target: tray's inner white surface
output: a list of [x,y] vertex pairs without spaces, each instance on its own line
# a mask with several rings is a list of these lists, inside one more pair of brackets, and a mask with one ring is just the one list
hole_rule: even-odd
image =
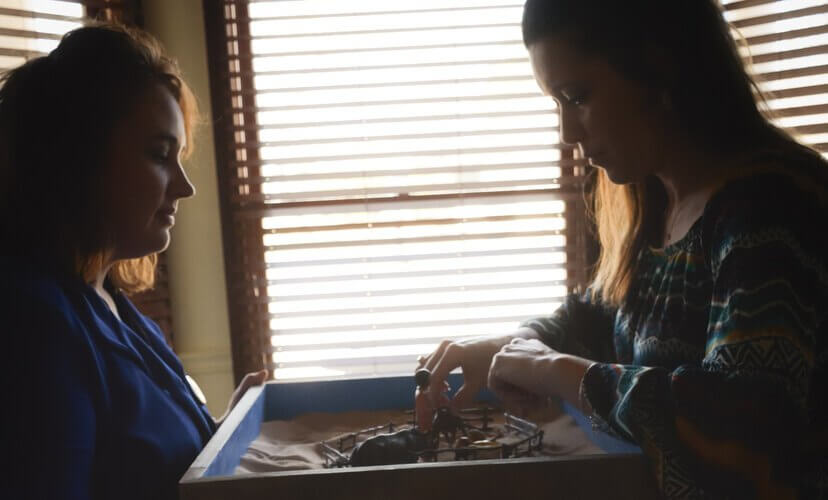
[[[236,469],[235,474],[241,474],[323,468],[324,460],[319,443],[348,433],[391,422],[404,425],[412,416],[400,410],[386,411],[366,411],[335,413],[308,413],[289,421],[271,421],[262,423],[260,435],[253,441]],[[571,416],[562,411],[559,406],[554,404],[526,415],[527,419],[537,424],[544,432],[542,454],[547,456],[601,454],[605,452],[590,441]],[[502,422],[502,417],[496,420],[496,424]]]

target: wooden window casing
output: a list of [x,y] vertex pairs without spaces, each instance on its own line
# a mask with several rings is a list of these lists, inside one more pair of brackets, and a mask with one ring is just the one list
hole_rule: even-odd
[[[270,2],[271,14],[262,14],[268,2],[238,0],[204,1],[212,95],[235,374],[238,381],[244,373],[267,367],[277,371],[289,366],[302,367],[301,356],[320,355],[310,363],[337,368],[349,364],[415,363],[410,352],[391,361],[349,360],[347,350],[379,353],[405,342],[371,337],[371,328],[394,329],[369,319],[356,326],[367,330],[364,341],[330,340],[344,329],[335,325],[317,329],[279,326],[283,318],[312,318],[289,308],[307,302],[328,300],[333,311],[344,302],[358,304],[358,293],[336,289],[346,282],[330,280],[332,290],[313,289],[313,280],[324,282],[324,275],[306,279],[281,278],[281,263],[265,258],[285,248],[313,252],[324,246],[342,249],[343,254],[360,242],[349,241],[346,234],[385,234],[396,228],[413,233],[427,225],[448,227],[466,222],[451,214],[452,199],[468,203],[497,198],[516,200],[538,196],[563,202],[562,222],[554,233],[564,237],[565,262],[554,265],[567,273],[562,283],[569,292],[586,285],[596,248],[587,228],[582,190],[586,168],[571,148],[557,141],[526,147],[560,151],[552,163],[561,169],[548,185],[519,186],[520,182],[460,183],[455,191],[438,185],[430,192],[411,193],[402,188],[396,195],[374,178],[360,187],[352,177],[400,176],[441,170],[397,170],[393,163],[434,156],[434,151],[412,151],[346,154],[336,157],[322,153],[341,145],[376,144],[389,139],[438,142],[447,137],[488,140],[490,131],[438,130],[405,133],[414,121],[436,118],[418,114],[418,107],[440,102],[460,119],[479,115],[474,111],[458,112],[464,99],[397,98],[394,102],[414,113],[410,116],[381,117],[356,113],[359,105],[379,107],[369,93],[423,84],[416,70],[441,66],[440,62],[416,60],[397,62],[369,59],[388,49],[411,50],[412,58],[421,56],[417,49],[447,50],[449,55],[473,46],[488,45],[494,54],[519,38],[519,16],[494,23],[510,31],[499,40],[441,39],[447,29],[462,30],[470,27],[448,21],[454,13],[468,7],[467,18],[489,9],[518,7],[522,2],[471,0],[449,4],[428,0],[410,4],[366,2],[318,3],[308,0]],[[743,0],[723,2],[724,14],[751,46],[753,67],[781,124],[824,153],[828,152],[828,52],[825,38],[828,33],[828,6],[821,0]],[[367,212],[395,203],[404,206],[447,206],[446,216],[404,221],[346,217],[357,203]],[[527,55],[508,52],[490,64],[524,64],[527,73],[466,80],[470,94],[488,82],[530,82]],[[310,96],[343,94],[342,108],[356,111],[352,120],[343,114],[327,124]],[[369,163],[388,160],[385,171],[355,170],[351,177],[334,169],[317,172],[318,162],[340,161],[346,174],[354,161]],[[405,25],[404,15],[430,17],[435,25],[425,28],[438,41],[418,40]],[[477,222],[505,223],[527,217],[543,225],[555,221],[540,214],[519,216],[490,214]],[[324,213],[333,221],[304,226],[278,220]],[[306,171],[284,161],[277,154],[301,155],[307,145]],[[391,66],[404,78],[379,84],[370,79]],[[554,107],[545,110],[524,108],[513,112],[531,122],[531,116],[555,115]],[[468,147],[477,153],[496,155],[511,147],[494,144]],[[455,68],[465,62],[442,62],[446,82],[458,78]],[[301,56],[318,57],[322,61],[327,54],[342,58],[341,68],[329,62],[303,62]],[[488,168],[479,164],[464,165],[459,162],[458,177]],[[398,290],[364,290],[366,305],[374,295],[402,293]],[[355,305],[345,313],[376,313],[376,307]],[[325,350],[341,346],[343,357],[325,359]],[[352,127],[354,136],[334,135],[335,126]],[[371,40],[384,34],[394,34],[386,45]],[[348,32],[352,16],[358,17],[362,27]],[[431,291],[439,297],[451,286],[436,286]],[[269,40],[284,44],[274,49],[261,49]],[[291,296],[290,286],[313,291]],[[535,128],[555,135],[557,129],[537,124]],[[407,304],[395,309],[417,312],[419,306]],[[504,107],[484,117],[510,115]],[[378,271],[384,277],[414,273]],[[308,259],[307,266],[325,266],[325,262]],[[355,266],[354,260],[342,259],[342,267]],[[307,190],[293,189],[297,182],[306,182]],[[301,31],[294,20],[311,22]],[[374,124],[387,124],[387,130],[377,132]],[[366,375],[341,369],[343,376]],[[387,24],[371,24],[373,14]],[[385,256],[364,258],[381,263]],[[317,309],[320,316],[337,312]],[[408,241],[401,231],[400,246]],[[495,240],[503,234],[491,234],[486,237]],[[340,235],[324,241],[325,234]],[[501,303],[520,305],[506,298]],[[258,123],[263,115],[271,122]],[[504,129],[505,134],[524,132]],[[303,134],[314,129],[319,135]]]
[[[312,173],[284,176],[273,173],[274,157],[263,158],[261,153],[272,147],[302,147],[303,143],[336,145],[338,138],[274,139],[263,138],[266,133],[278,134],[291,124],[256,124],[266,105],[259,104],[265,91],[256,87],[256,77],[280,75],[280,70],[254,71],[255,55],[251,45],[263,39],[250,34],[251,21],[266,23],[267,19],[251,19],[249,8],[262,7],[258,2],[232,1],[217,2],[204,1],[208,37],[217,160],[221,194],[226,269],[229,297],[234,367],[237,380],[245,373],[265,367],[278,370],[283,367],[272,359],[282,348],[273,345],[273,319],[280,315],[269,310],[277,301],[267,293],[279,280],[272,277],[276,263],[266,261],[265,255],[280,247],[271,241],[286,235],[296,241],[281,247],[313,250],[321,247],[303,240],[326,231],[343,234],[370,229],[388,232],[396,230],[436,228],[434,236],[423,237],[423,242],[448,240],[455,236],[439,236],[464,222],[447,209],[446,215],[408,221],[390,220],[368,222],[342,216],[340,223],[327,223],[314,227],[264,227],[276,213],[299,214],[328,213],[334,219],[361,204],[366,212],[398,203],[400,207],[434,205],[451,207],[451,203],[496,203],[498,198],[508,205],[507,199],[558,199],[563,207],[560,214],[489,214],[469,223],[502,224],[509,234],[489,234],[494,239],[519,233],[508,224],[536,220],[540,226],[548,220],[559,220],[557,228],[538,227],[524,231],[527,238],[543,234],[560,235],[563,262],[556,267],[565,274],[556,282],[565,293],[582,286],[587,281],[585,221],[581,189],[583,161],[573,158],[572,148],[556,141],[552,146],[519,146],[528,150],[555,150],[557,160],[544,161],[543,167],[560,169],[554,181],[512,180],[467,183],[457,188],[441,185],[423,186],[420,193],[401,192],[389,194],[384,186],[366,190],[364,196],[353,195],[364,188],[348,188],[346,184],[354,179],[342,177],[342,187],[338,187],[339,172]],[[268,184],[279,186],[275,179],[287,179],[316,182],[331,189],[310,193],[299,193],[295,198],[267,190]],[[343,160],[389,161],[438,155],[426,147],[424,151],[400,152],[356,153],[339,157]],[[532,79],[527,57],[521,45],[517,58],[521,68],[520,83],[530,91],[512,97],[530,99],[541,96]],[[400,140],[440,140],[446,137],[463,136],[463,130],[444,131],[411,133]],[[472,153],[487,154],[510,153],[518,147],[481,144],[468,147]],[[393,118],[377,118],[364,123],[387,123],[392,137],[396,122],[408,127],[419,118],[398,116]],[[480,113],[484,119],[521,115],[520,111],[501,110],[493,113]],[[557,129],[528,124],[531,131],[557,138]],[[358,243],[347,239],[340,241],[321,242],[321,246],[349,248]],[[396,346],[393,341],[353,342],[361,348],[378,343],[377,349]],[[300,116],[304,105],[270,107],[276,116],[281,108]],[[518,19],[512,16],[509,29],[517,30],[517,38],[511,32],[509,44],[519,43]],[[390,168],[387,178],[416,174],[420,171],[404,172]],[[348,292],[333,301],[359,301],[358,294]],[[364,88],[359,82],[337,86],[345,92]],[[428,100],[414,96],[396,101],[403,105]],[[467,170],[485,172],[498,166],[470,165]],[[320,125],[344,126],[359,125],[344,119]],[[464,169],[450,166],[443,169],[422,169],[425,173]],[[467,133],[471,139],[477,134],[484,139],[491,136],[485,131]],[[300,298],[326,298],[318,290]],[[555,303],[538,306],[538,312],[551,311]],[[545,114],[533,109],[523,112],[531,117]],[[430,10],[437,12],[459,10],[437,6]],[[435,286],[432,292],[441,294],[449,287]],[[312,288],[312,279],[296,285]],[[333,157],[322,155],[321,161],[337,161]],[[553,106],[550,99],[543,98],[546,108]],[[390,295],[403,292],[392,290],[379,292]],[[348,360],[331,360],[334,367]],[[519,133],[523,130],[505,130],[504,134]],[[482,285],[482,289],[495,288],[502,285]],[[381,142],[388,137],[368,137]],[[313,111],[317,107],[312,103],[305,108]],[[406,10],[396,5],[390,11]],[[366,175],[384,175],[381,170]],[[501,298],[504,306],[509,304],[508,298]],[[299,2],[285,2],[294,8]],[[404,354],[398,361],[412,358]],[[363,371],[345,375],[365,375]],[[392,257],[380,256],[378,262]],[[528,169],[540,166],[528,163]],[[483,96],[480,101],[496,98]],[[369,70],[373,63],[365,62]],[[522,267],[516,261],[514,269]],[[411,10],[420,10],[419,4]],[[343,47],[330,47],[335,51]]]

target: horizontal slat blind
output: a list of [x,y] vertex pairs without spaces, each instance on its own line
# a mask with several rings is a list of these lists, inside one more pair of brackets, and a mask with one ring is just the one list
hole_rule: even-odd
[[101,21],[115,21],[128,25],[140,25],[141,18],[139,4],[141,0],[1,0],[0,5],[0,72],[15,68],[31,58],[46,55],[57,46],[62,36],[69,31],[82,26],[85,19],[93,19]]
[[[520,318],[552,312],[564,294],[585,281],[580,194],[581,166],[559,139],[554,103],[539,94],[520,37],[521,0],[483,0],[398,2],[294,0],[245,2],[225,0],[217,25],[224,42],[215,53],[223,57],[217,104],[229,119],[218,137],[226,138],[224,179],[225,221],[230,221],[228,277],[234,310],[235,360],[255,369],[258,352],[279,378],[359,375],[410,372],[417,354],[431,351],[437,339],[509,331]],[[809,0],[745,0],[724,2],[725,16],[746,39],[754,71],[770,96],[769,104],[779,123],[825,153],[828,149],[827,128],[826,2]],[[264,346],[255,347],[257,335],[264,335]]]
[[789,130],[805,143],[828,155],[828,3],[824,0],[733,0],[724,2],[725,17],[735,29],[737,39],[741,36],[748,45],[742,48],[742,55],[752,63],[752,71],[756,75],[761,89],[768,94],[768,107],[778,125]]
[[62,35],[70,30],[81,26],[85,11],[84,6],[77,2],[36,0],[4,0],[0,5],[0,72],[6,71],[22,64],[30,58],[45,55],[57,46]]
[[539,94],[520,36],[523,0],[385,1],[289,1],[225,2],[226,70],[233,123],[225,186],[230,188],[226,198],[237,241],[246,241],[246,263],[235,269],[238,311],[248,317],[243,327],[257,326],[265,338],[264,353],[277,378],[383,375],[412,372],[417,355],[432,351],[438,340],[512,331],[523,318],[552,312],[567,293],[584,281],[582,241],[576,234],[583,228],[580,180],[583,166],[559,140],[555,103]]
[[[311,367],[324,368],[327,373],[355,374],[370,364],[372,374],[411,369],[413,357],[433,348],[436,341],[446,338],[510,331],[520,319],[553,309],[572,284],[568,279],[563,212],[566,204],[545,194],[524,197],[517,202],[509,197],[480,198],[464,202],[451,198],[425,204],[418,201],[375,204],[345,213],[339,208],[329,227],[315,222],[313,231],[307,231],[305,217],[292,215],[293,209],[265,219],[268,269],[268,293],[273,356],[279,374],[301,374]],[[309,216],[325,220],[323,212]]]

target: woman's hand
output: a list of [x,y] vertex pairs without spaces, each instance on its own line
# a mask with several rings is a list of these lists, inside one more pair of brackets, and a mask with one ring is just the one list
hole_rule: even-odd
[[516,338],[529,338],[536,337],[535,331],[528,328],[522,328],[511,335],[491,337],[480,337],[456,341],[443,341],[433,353],[426,357],[420,357],[418,368],[427,368],[431,372],[429,392],[432,396],[442,394],[444,381],[451,371],[458,367],[462,368],[464,382],[455,395],[451,403],[454,409],[460,409],[472,405],[474,396],[485,386],[493,356],[504,346]]
[[250,387],[261,385],[267,380],[268,374],[268,369],[264,369],[257,372],[253,372],[246,374],[242,381],[232,394],[225,413],[220,418],[215,421],[217,425],[221,425],[231,411]]
[[513,340],[493,356],[488,375],[488,386],[503,403],[507,410],[520,413],[529,409],[538,407],[548,396],[552,395],[550,382],[553,360],[558,353],[537,339],[526,340],[521,338]]
[[539,340],[527,340],[518,338],[506,345],[493,357],[488,376],[488,386],[504,403],[509,408],[527,409],[536,406],[550,396],[559,396],[577,408],[580,408],[578,393],[581,380],[593,361],[575,356],[560,353],[548,347]]

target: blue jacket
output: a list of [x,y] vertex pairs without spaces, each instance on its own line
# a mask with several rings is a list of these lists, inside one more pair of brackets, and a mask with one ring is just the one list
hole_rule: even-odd
[[157,325],[137,311],[124,295],[113,292],[121,322],[91,287],[76,278],[48,276],[32,267],[0,258],[0,327],[5,351],[0,369],[6,402],[2,426],[4,471],[7,475],[0,483],[0,498],[97,499],[176,499],[177,482],[215,431],[214,423],[205,406],[199,403],[186,381],[182,365],[167,345]]

